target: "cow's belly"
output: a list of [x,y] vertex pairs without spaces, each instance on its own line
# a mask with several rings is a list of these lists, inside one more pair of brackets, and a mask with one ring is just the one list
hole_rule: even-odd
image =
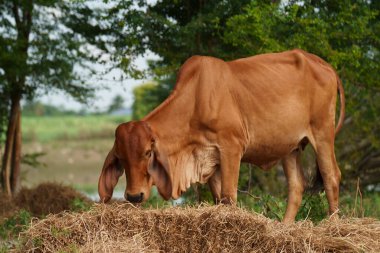
[[295,138],[280,139],[282,138],[274,138],[271,140],[263,140],[257,141],[249,145],[244,154],[242,158],[242,162],[250,163],[256,165],[265,170],[267,170],[271,168],[281,160],[288,155],[293,151],[299,147],[302,138],[298,138],[294,137]]

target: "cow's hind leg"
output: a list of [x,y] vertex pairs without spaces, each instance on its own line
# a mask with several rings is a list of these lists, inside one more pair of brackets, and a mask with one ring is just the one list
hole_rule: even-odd
[[287,207],[285,215],[283,221],[289,223],[294,222],[296,216],[302,200],[302,197],[305,186],[304,174],[301,166],[301,162],[300,155],[301,157],[301,152],[298,148],[288,156],[283,159],[283,166],[288,185],[288,196]]
[[323,140],[316,140],[316,153],[319,170],[323,179],[323,182],[325,190],[329,205],[329,214],[331,215],[336,214],[335,217],[337,217],[337,213],[339,209],[338,205],[339,203],[339,186],[341,177],[341,173],[336,160],[334,150],[334,140],[327,141]]

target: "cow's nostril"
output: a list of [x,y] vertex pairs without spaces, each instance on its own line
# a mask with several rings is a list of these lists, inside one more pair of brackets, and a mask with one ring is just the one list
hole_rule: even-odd
[[131,195],[127,193],[127,199],[129,202],[136,203],[141,203],[143,199],[144,193],[142,193],[135,195]]

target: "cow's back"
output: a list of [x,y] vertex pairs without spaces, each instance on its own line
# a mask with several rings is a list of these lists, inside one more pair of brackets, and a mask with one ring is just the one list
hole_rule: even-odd
[[[331,101],[335,101],[337,92],[336,79],[334,70],[316,56],[311,57],[301,50],[294,50],[281,53],[267,54],[226,62],[213,57],[195,56],[186,61],[180,70],[175,88],[168,99],[143,119],[150,122],[152,126],[159,125],[162,130],[159,134],[164,138],[175,139],[185,145],[189,143],[215,143],[225,138],[228,142],[228,146],[233,139],[241,145],[245,151],[244,160],[260,165],[279,160],[298,145],[303,136],[310,136],[311,126],[327,120],[323,118],[326,112],[335,118],[335,103],[332,112]],[[218,146],[224,145],[218,142]]]
[[231,70],[239,81],[239,85],[232,89],[238,99],[239,108],[248,131],[250,140],[245,155],[246,160],[262,166],[271,161],[275,161],[288,154],[291,150],[296,148],[302,138],[311,136],[311,125],[326,121],[325,117],[335,117],[335,102],[332,113],[331,101],[335,101],[337,92],[337,84],[335,72],[330,66],[318,57],[299,50],[294,50],[281,53],[265,54],[229,62]]

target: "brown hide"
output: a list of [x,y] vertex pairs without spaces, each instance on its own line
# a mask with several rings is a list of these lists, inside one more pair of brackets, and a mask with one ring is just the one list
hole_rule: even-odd
[[[334,149],[335,129],[335,113],[337,94],[339,89],[341,101],[340,117],[336,131],[341,127],[344,115],[344,97],[342,85],[333,68],[317,56],[298,50],[293,50],[280,53],[264,54],[228,62],[216,58],[199,56],[190,57],[180,69],[176,85],[170,97],[138,123],[145,126],[154,138],[153,150],[157,157],[165,157],[165,162],[161,169],[165,170],[164,184],[166,192],[170,189],[172,198],[177,198],[194,182],[209,183],[214,198],[225,203],[236,202],[240,161],[248,162],[259,166],[264,169],[268,169],[278,162],[282,161],[289,188],[288,208],[285,217],[285,222],[293,220],[300,204],[304,185],[303,173],[300,163],[300,147],[310,142],[316,153],[319,169],[323,178],[331,214],[338,210],[338,203],[340,172],[335,159]],[[161,177],[157,176],[153,180],[157,186]],[[139,159],[137,156],[129,159]]]

